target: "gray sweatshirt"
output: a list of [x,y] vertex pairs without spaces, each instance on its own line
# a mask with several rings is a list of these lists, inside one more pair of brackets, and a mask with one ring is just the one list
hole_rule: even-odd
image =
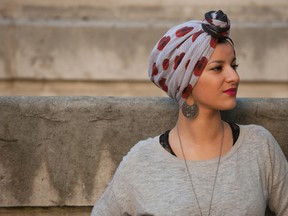
[[[91,216],[112,216],[125,215],[142,216],[146,215],[163,216],[200,216],[199,210],[183,160],[176,157],[167,152],[159,143],[159,136],[137,143],[123,159],[108,187],[96,203],[92,212]],[[229,152],[222,156],[212,202],[211,211],[211,216],[264,216],[267,205],[278,216],[288,216],[288,163],[278,144],[269,131],[260,126],[252,125],[240,126],[240,134],[238,140]],[[196,193],[203,215],[208,215],[211,196],[217,163],[217,159],[201,161],[187,161],[194,185]]]

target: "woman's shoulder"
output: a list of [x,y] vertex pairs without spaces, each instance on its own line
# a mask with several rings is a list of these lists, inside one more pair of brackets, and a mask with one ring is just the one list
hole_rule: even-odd
[[251,150],[253,149],[259,151],[261,152],[259,153],[265,153],[262,151],[273,151],[280,148],[279,145],[274,137],[270,131],[264,127],[260,125],[251,124],[249,125],[239,125],[240,129],[240,133],[242,133],[242,137],[243,141]]
[[155,145],[155,144],[159,143],[159,136],[155,136],[157,137],[150,137],[146,139],[141,140],[134,145],[129,151],[126,156],[131,157],[139,157],[139,155],[143,155],[148,154],[151,152]]
[[159,141],[159,136],[155,136],[157,137],[151,137],[140,141],[133,146],[123,158],[121,164],[122,168],[126,167],[127,168],[128,166],[128,171],[130,166],[137,166],[137,164],[140,164],[144,162],[142,161],[146,161],[146,162],[152,159],[152,157],[155,153],[157,145],[158,143],[160,146]]
[[264,127],[260,125],[252,124],[248,124],[250,125],[240,125],[239,124],[240,130],[246,137],[258,139],[267,139],[268,137],[272,137],[272,135],[270,131]]

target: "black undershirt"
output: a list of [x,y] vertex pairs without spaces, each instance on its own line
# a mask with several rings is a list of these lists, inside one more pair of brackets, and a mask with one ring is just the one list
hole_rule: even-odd
[[[169,134],[170,130],[169,130],[159,136],[159,141],[163,148],[173,155],[177,157],[173,151],[169,143]],[[228,121],[228,123],[230,126],[232,131],[233,141],[233,145],[235,144],[239,136],[240,130],[240,129],[238,125],[234,123],[229,123]]]

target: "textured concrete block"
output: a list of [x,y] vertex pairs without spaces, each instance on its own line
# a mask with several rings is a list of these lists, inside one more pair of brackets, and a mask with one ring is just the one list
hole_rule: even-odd
[[[162,125],[171,125],[172,119],[168,118],[155,123],[155,118],[160,116],[166,110],[170,113],[176,110],[170,108],[167,110],[168,100],[160,101],[156,107],[155,100],[143,99],[109,98],[79,97],[17,97],[13,98],[5,97],[1,99],[0,133],[1,155],[0,159],[1,169],[1,189],[0,200],[1,206],[47,206],[70,205],[82,206],[91,205],[107,183],[124,154],[130,149],[132,145],[149,134],[152,135],[158,132]],[[147,110],[146,114],[143,110]]]
[[176,2],[173,0],[158,1],[152,0],[141,1],[129,0],[99,0],[95,1],[87,0],[62,0],[61,2],[57,0],[45,0],[41,1],[37,0],[1,0],[0,11],[0,17],[19,19],[53,19],[57,20],[62,19],[78,19],[89,20],[93,19],[100,20],[120,20],[125,21],[129,20],[146,21],[164,20],[165,21],[177,21],[198,18],[202,17],[204,11],[221,9],[229,14],[232,20],[239,21],[272,22],[275,21],[287,21],[287,8],[288,4],[286,0],[276,0],[272,1],[266,0],[244,0],[222,1],[216,1],[204,0],[200,1],[194,0],[179,0]]
[[270,1],[236,1],[223,3],[204,1],[194,1],[182,0],[176,4],[172,1],[158,2],[152,1],[142,2],[129,0],[125,1],[109,1],[109,3],[101,1],[71,1],[67,0],[60,3],[53,1],[25,1],[5,0],[0,7],[0,40],[5,45],[0,47],[0,79],[75,80],[147,80],[147,63],[149,54],[153,46],[166,30],[178,23],[193,19],[200,19],[206,11],[220,8],[228,14],[232,21],[232,37],[235,41],[240,66],[239,71],[243,80],[251,81],[288,82],[287,61],[281,60],[283,56],[287,56],[288,44],[286,40],[288,33],[288,4],[286,0]]
[[[145,26],[137,25],[131,28],[127,25],[115,27],[111,26],[102,26],[98,24],[75,26],[48,26],[44,22],[44,25],[20,25],[13,28],[10,26],[0,26],[0,36],[9,43],[0,48],[0,78],[4,79],[67,80],[148,80],[147,70],[149,54],[159,38],[164,34],[168,27]],[[263,26],[258,28],[254,28],[242,26],[236,26],[232,31],[232,37],[235,42],[238,62],[240,63],[239,72],[242,80],[251,81],[288,82],[288,62],[282,60],[282,56],[286,56],[288,45],[286,38],[288,37],[288,27],[269,27]]]
[[[157,135],[174,126],[178,113],[178,104],[167,98],[78,97],[0,97],[0,198],[0,207],[40,206],[44,207],[55,206],[91,206],[106,186],[122,158],[133,145],[140,140]],[[288,158],[288,115],[287,111],[288,99],[239,99],[237,108],[223,113],[223,118],[229,121],[233,121],[243,124],[255,123],[263,125],[270,130],[280,144]]]
[[286,83],[288,87],[288,70],[284,68],[288,67],[288,61],[283,60],[283,56],[287,56],[288,42],[287,44],[288,32],[288,25],[280,27],[275,26],[263,25],[264,26],[258,25],[260,26],[249,27],[249,26],[236,28],[232,28],[231,32],[231,36],[234,40],[236,49],[237,60],[240,66],[238,71],[242,80],[249,81],[265,81],[269,82],[278,81]]

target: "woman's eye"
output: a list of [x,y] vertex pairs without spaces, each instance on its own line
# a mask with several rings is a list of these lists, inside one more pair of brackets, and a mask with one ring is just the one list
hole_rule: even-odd
[[218,66],[213,68],[212,69],[212,70],[217,71],[221,71],[222,70],[222,66]]

